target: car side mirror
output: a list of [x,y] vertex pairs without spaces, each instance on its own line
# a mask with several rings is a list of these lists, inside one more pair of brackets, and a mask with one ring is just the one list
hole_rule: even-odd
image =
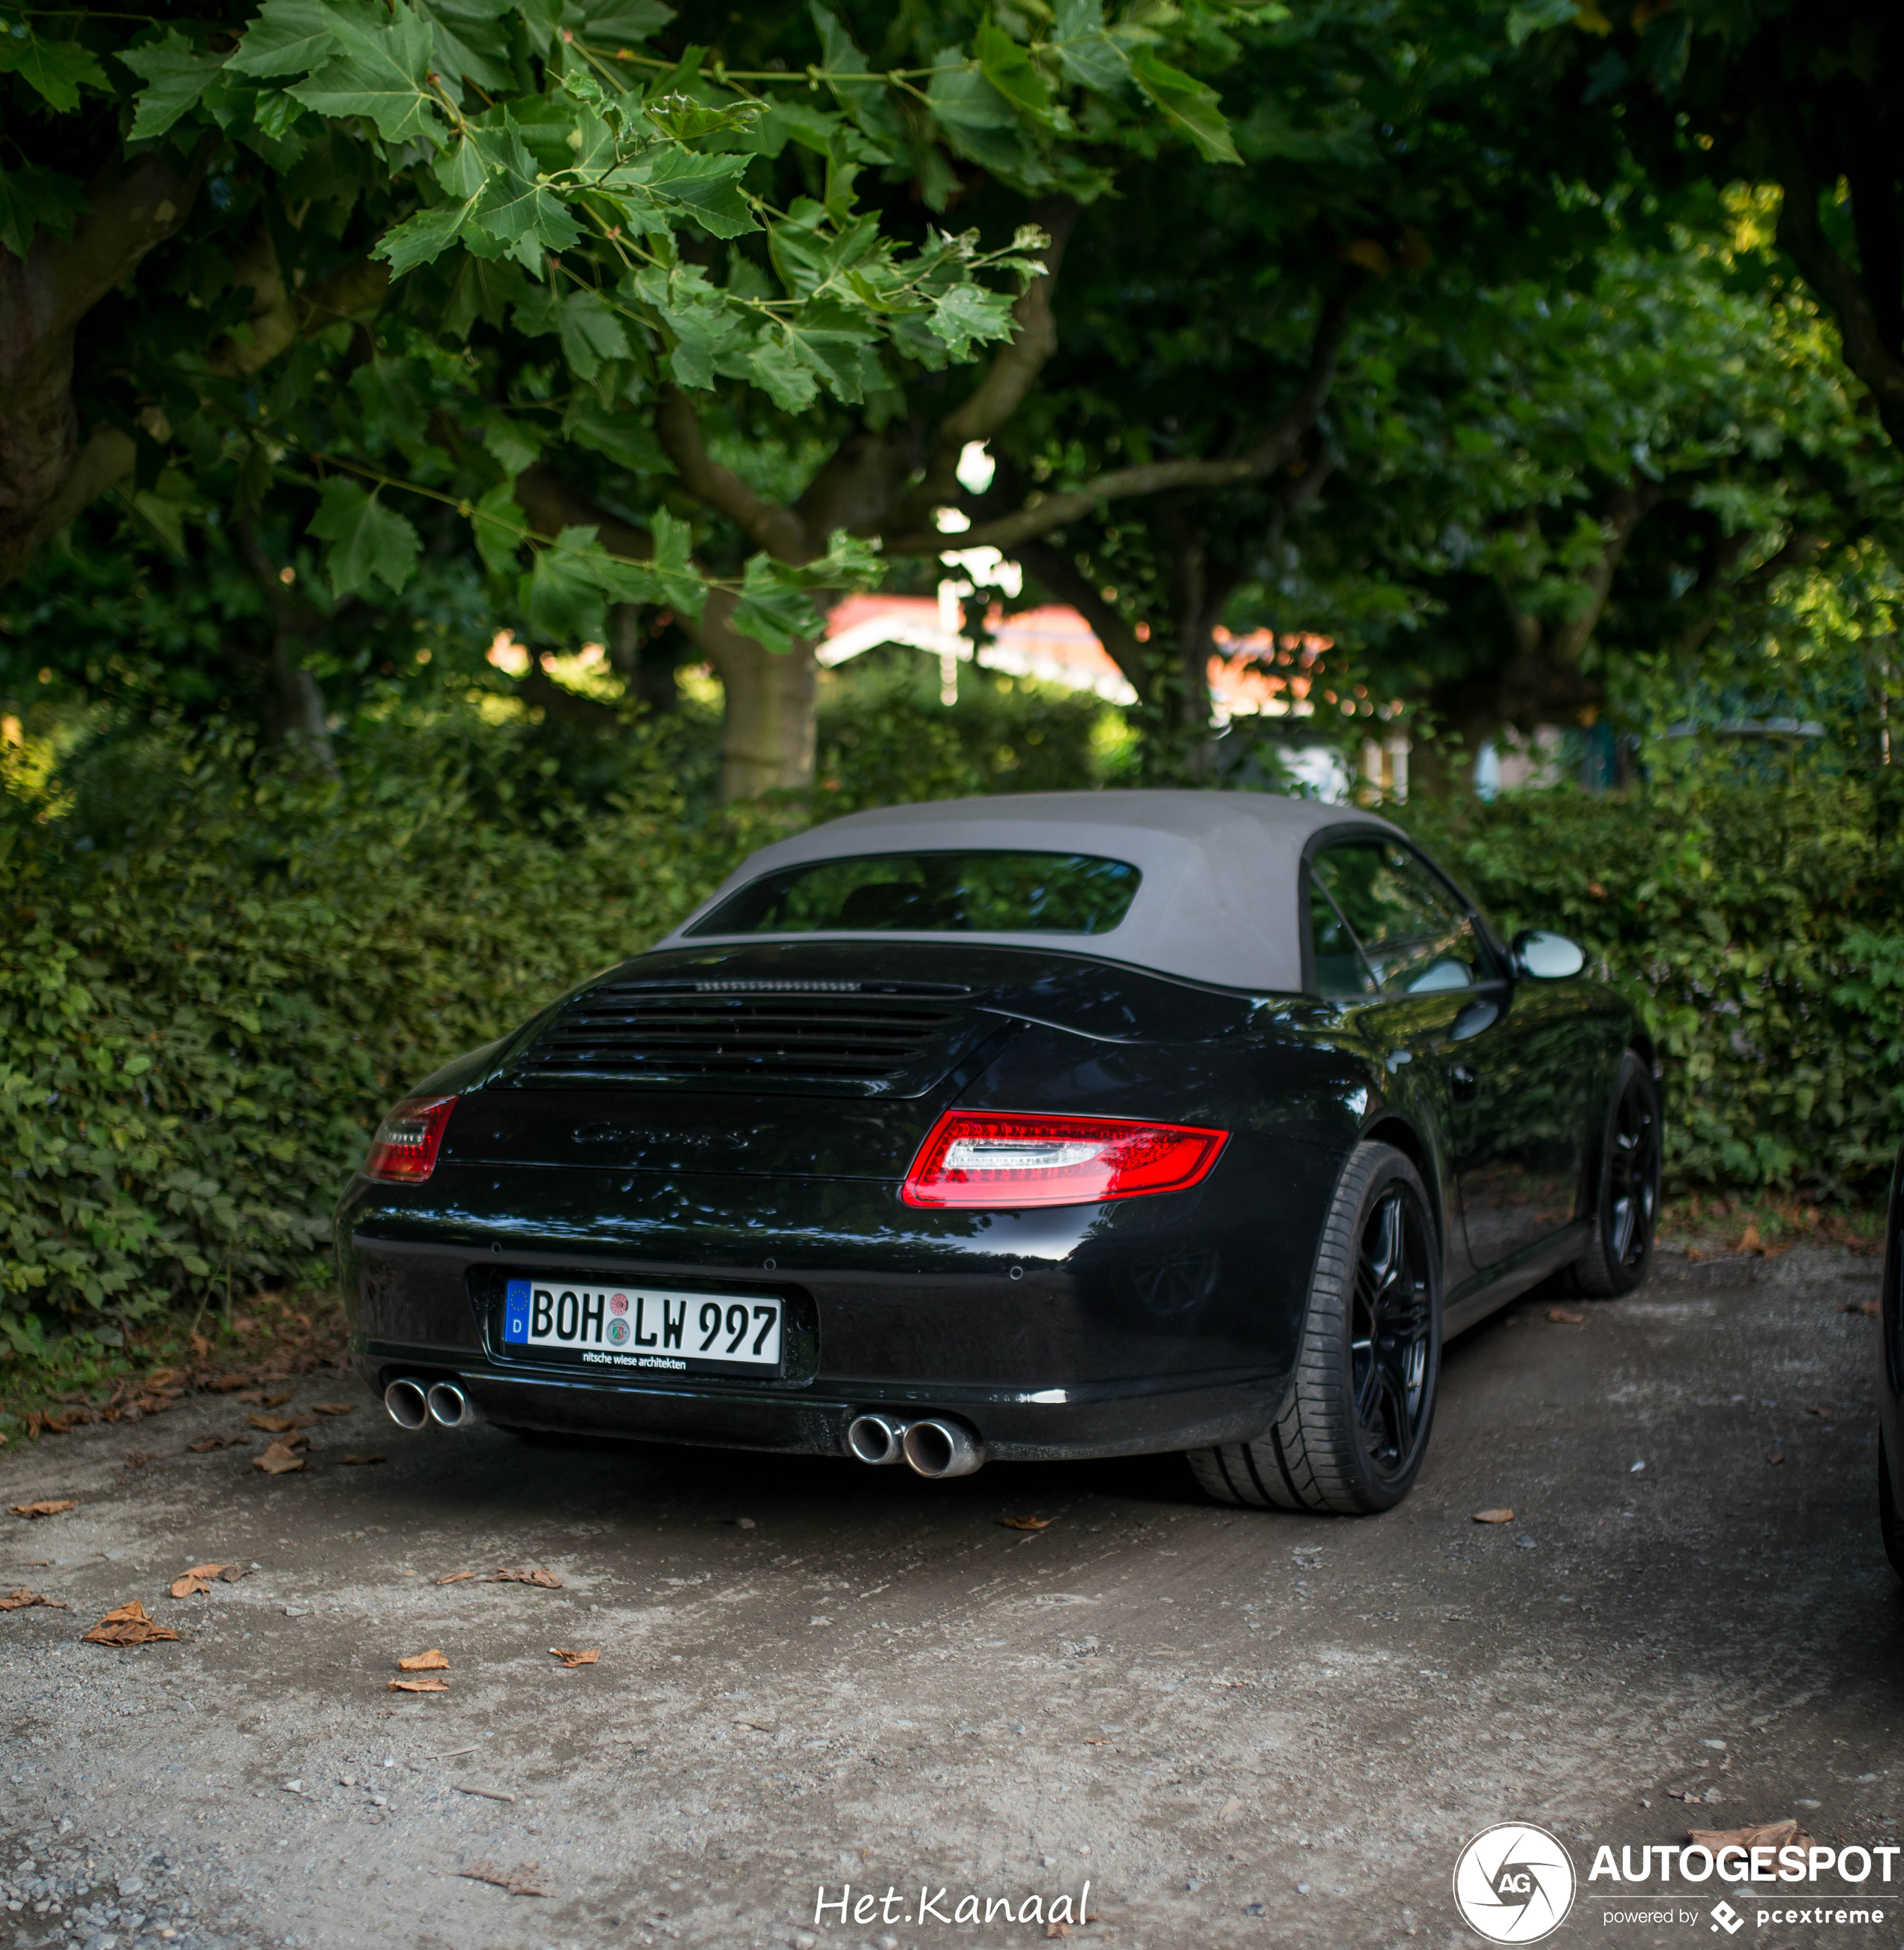
[[1538,980],[1565,980],[1581,974],[1586,964],[1586,955],[1580,945],[1566,936],[1544,930],[1527,930],[1516,935],[1511,945],[1516,973]]

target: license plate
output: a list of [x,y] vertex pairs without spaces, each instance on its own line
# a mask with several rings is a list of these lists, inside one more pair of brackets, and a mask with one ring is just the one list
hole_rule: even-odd
[[680,1372],[729,1369],[777,1372],[781,1365],[783,1306],[778,1297],[709,1294],[631,1285],[581,1285],[564,1281],[510,1279],[505,1284],[502,1340],[504,1347],[562,1357],[591,1367]]

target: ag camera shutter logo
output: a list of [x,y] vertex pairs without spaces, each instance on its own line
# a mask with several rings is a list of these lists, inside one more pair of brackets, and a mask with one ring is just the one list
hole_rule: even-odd
[[1571,1908],[1576,1887],[1576,1875],[1569,1853],[1557,1836],[1538,1825],[1508,1821],[1485,1830],[1467,1842],[1457,1859],[1452,1884],[1456,1906],[1465,1922],[1491,1943],[1528,1944],[1538,1942],[1559,1927]]

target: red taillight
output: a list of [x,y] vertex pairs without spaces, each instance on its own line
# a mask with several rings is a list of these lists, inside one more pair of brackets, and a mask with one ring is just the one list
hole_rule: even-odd
[[922,1145],[902,1188],[905,1203],[916,1207],[1007,1210],[1036,1206],[1094,1203],[1112,1198],[1183,1189],[1198,1183],[1211,1168],[1227,1139],[1227,1132],[1112,1119],[956,1111],[945,1113]]
[[414,1183],[427,1179],[433,1170],[448,1120],[458,1098],[454,1095],[439,1098],[413,1098],[401,1101],[389,1112],[376,1132],[363,1170],[366,1176],[382,1181]]

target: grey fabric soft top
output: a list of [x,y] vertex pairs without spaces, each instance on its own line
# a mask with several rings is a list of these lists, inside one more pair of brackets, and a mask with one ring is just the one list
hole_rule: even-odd
[[[1301,861],[1312,838],[1362,830],[1402,836],[1388,822],[1350,809],[1260,794],[1183,790],[1046,793],[933,802],[862,812],[836,820],[755,853],[656,949],[709,946],[762,937],[700,934],[688,941],[686,931],[724,899],[762,874],[815,861],[877,853],[1017,849],[1110,856],[1137,866],[1142,878],[1130,909],[1117,927],[1095,935],[961,933],[960,942],[1077,949],[1100,958],[1214,984],[1261,992],[1298,992],[1303,986]],[[880,931],[879,939],[943,939],[945,936]],[[802,934],[801,939],[852,939],[852,936]]]

